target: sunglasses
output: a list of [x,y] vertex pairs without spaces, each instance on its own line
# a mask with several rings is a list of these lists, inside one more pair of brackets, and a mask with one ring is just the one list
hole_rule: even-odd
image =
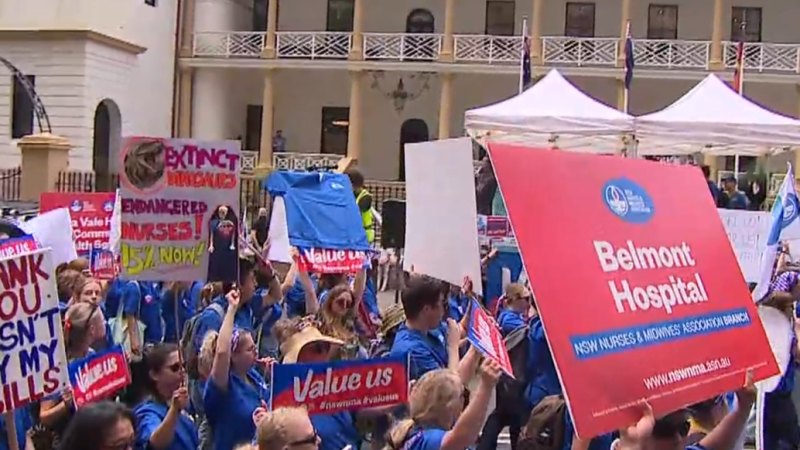
[[128,450],[133,449],[136,443],[136,439],[134,438],[127,441],[110,445],[105,445],[102,447],[106,450]]
[[303,439],[295,441],[289,442],[286,446],[292,447],[296,446],[311,445],[316,445],[319,441],[319,436],[316,430],[314,430],[313,434]]
[[178,373],[179,372],[183,369],[183,364],[182,366],[181,362],[177,362],[173,364],[166,367],[168,369],[174,373]]

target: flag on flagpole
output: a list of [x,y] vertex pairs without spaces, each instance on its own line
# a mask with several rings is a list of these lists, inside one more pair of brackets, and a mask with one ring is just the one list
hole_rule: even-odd
[[771,282],[779,247],[782,240],[800,239],[800,205],[795,188],[795,175],[790,164],[772,209],[771,216],[771,224],[766,247],[761,256],[759,280],[752,294],[754,301],[758,302],[766,296]]
[[744,55],[744,42],[740,39],[737,44],[736,50],[735,69],[733,81],[733,87],[735,91],[741,95],[743,95]]
[[527,23],[527,19],[524,17],[522,27],[522,50],[519,83],[519,93],[522,93],[527,86],[531,83],[532,76],[531,71],[530,42],[530,37],[528,36]]
[[635,65],[633,49],[633,43],[631,35],[631,31],[630,20],[626,24],[626,36],[624,48],[625,64],[625,76],[624,80],[625,92],[624,112],[628,113],[628,102],[630,89],[633,77],[633,74]]

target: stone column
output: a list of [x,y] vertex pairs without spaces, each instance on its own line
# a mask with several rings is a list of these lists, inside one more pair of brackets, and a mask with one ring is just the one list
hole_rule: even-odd
[[274,83],[275,69],[266,69],[264,77],[264,82],[262,98],[262,113],[261,130],[259,154],[259,166],[272,166],[273,153],[272,150],[272,139],[274,132]]
[[177,131],[178,137],[185,138],[191,137],[192,108],[193,86],[193,68],[180,68],[179,78],[178,95],[178,124]]
[[364,72],[359,70],[351,70],[350,73],[351,84],[348,135],[347,156],[352,158],[358,161],[361,156],[362,117],[363,95],[363,82]]
[[232,139],[236,135],[229,122],[228,111],[233,107],[231,98],[228,92],[231,80],[229,78],[230,71],[216,68],[203,68],[194,70],[193,85],[193,96],[191,104],[191,136],[199,139],[216,140]]
[[42,193],[55,191],[59,173],[68,169],[68,160],[71,143],[65,138],[47,133],[26,136],[19,140],[17,145],[21,153],[21,200],[26,201],[38,201]]
[[263,58],[276,58],[276,48],[278,4],[279,0],[267,0],[268,2],[267,21],[264,51],[261,53]]
[[534,66],[541,66],[543,63],[543,49],[541,32],[543,16],[543,7],[544,0],[532,0],[532,11],[530,27],[531,64]]
[[444,29],[441,53],[438,58],[442,61],[447,62],[452,62],[454,59],[454,39],[453,34],[454,30],[455,0],[445,0],[445,10]]
[[438,139],[450,139],[452,114],[453,91],[454,73],[440,73],[441,82],[440,103],[438,130]]
[[364,8],[364,0],[354,0],[353,26],[352,37],[352,45],[350,52],[349,59],[354,60],[363,60],[364,56],[364,38],[363,34]]
[[714,0],[713,18],[712,27],[712,37],[710,49],[710,54],[709,69],[716,71],[724,69],[722,40],[724,8],[725,2],[724,0]]
[[180,56],[186,58],[191,57],[192,53],[195,21],[196,0],[183,0],[181,3],[182,7],[180,24],[181,28],[181,37]]

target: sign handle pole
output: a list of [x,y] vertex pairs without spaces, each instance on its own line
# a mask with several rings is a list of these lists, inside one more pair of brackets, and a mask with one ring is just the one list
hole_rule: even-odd
[[18,444],[18,439],[15,420],[14,414],[13,410],[6,412],[3,414],[5,429],[8,440],[8,445],[10,450],[20,450]]

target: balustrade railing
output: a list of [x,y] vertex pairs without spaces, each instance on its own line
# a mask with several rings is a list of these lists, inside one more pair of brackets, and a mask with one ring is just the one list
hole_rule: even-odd
[[[620,40],[615,37],[588,37],[544,36],[542,40],[542,61],[545,66],[592,67],[616,67],[621,57]],[[707,70],[711,56],[711,41],[633,39],[636,67],[671,70]],[[439,60],[443,43],[443,35],[418,33],[370,33],[363,34],[364,60],[431,62]],[[276,54],[279,59],[347,59],[353,47],[352,33],[319,31],[281,31],[276,34]],[[453,36],[454,44],[453,63],[460,64],[507,65],[519,64],[522,56],[522,36],[501,36],[460,34]],[[193,56],[199,58],[261,58],[266,39],[266,32],[199,32],[194,35]],[[760,72],[787,73],[800,73],[800,44],[745,43],[745,69]],[[723,42],[724,65],[731,69],[735,64],[737,42]]]

